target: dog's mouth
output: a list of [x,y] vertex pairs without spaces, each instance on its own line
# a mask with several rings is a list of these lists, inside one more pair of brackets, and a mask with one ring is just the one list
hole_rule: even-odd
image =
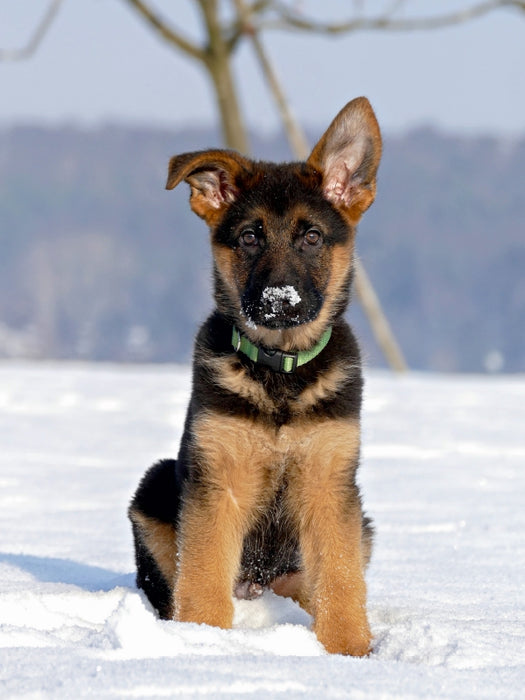
[[281,286],[266,286],[255,299],[246,291],[242,298],[241,307],[248,328],[256,328],[260,326],[274,330],[292,328],[314,320],[317,316],[322,305],[322,296],[314,290],[306,294],[300,293],[293,285],[285,285]]

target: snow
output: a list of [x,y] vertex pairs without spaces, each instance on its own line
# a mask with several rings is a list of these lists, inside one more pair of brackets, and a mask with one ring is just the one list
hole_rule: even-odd
[[292,307],[297,305],[301,301],[301,297],[295,288],[291,285],[287,285],[280,287],[267,287],[263,290],[261,298],[263,302],[269,303],[271,311],[265,314],[265,319],[268,320],[274,318],[283,311],[283,306],[286,301]]
[[294,604],[268,593],[253,601],[236,601],[235,629],[225,630],[158,620],[134,584],[132,540],[126,517],[127,504],[144,469],[157,458],[176,454],[190,385],[189,370],[184,367],[123,367],[64,364],[26,364],[7,362],[0,365],[0,698],[153,698],[207,696],[215,698],[522,698],[525,680],[524,549],[525,439],[524,435],[525,377],[490,377],[368,373],[363,430],[361,481],[365,505],[377,528],[375,552],[368,574],[370,619],[375,639],[374,653],[366,660],[326,655],[309,628],[310,617]]
[[294,306],[300,302],[301,298],[296,289],[291,285],[286,285],[281,287],[266,287],[262,293],[262,299],[274,303],[278,311],[281,311],[282,301],[288,301],[291,306]]

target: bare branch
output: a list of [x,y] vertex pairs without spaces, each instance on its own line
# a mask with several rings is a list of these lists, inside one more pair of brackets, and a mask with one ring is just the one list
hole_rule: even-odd
[[394,31],[429,30],[442,28],[463,23],[482,16],[500,8],[509,8],[525,11],[525,0],[488,0],[448,14],[422,17],[394,18],[390,12],[376,17],[361,17],[338,23],[324,23],[303,16],[284,3],[280,2],[275,5],[278,15],[278,20],[265,24],[265,28],[282,29],[292,29],[324,34],[341,34],[359,31],[371,31],[375,30]]
[[0,49],[0,61],[10,61],[23,60],[32,56],[35,52],[49,30],[53,22],[57,15],[60,6],[63,0],[52,0],[46,12],[26,46],[20,49],[7,50],[5,49]]
[[146,3],[141,0],[124,0],[129,3],[156,32],[162,38],[169,43],[174,45],[187,54],[199,60],[204,62],[206,59],[205,51],[197,46],[184,36],[176,29],[168,25],[166,21],[162,18]]
[[230,52],[233,52],[242,38],[247,34],[252,34],[253,26],[256,17],[260,15],[264,15],[265,11],[273,6],[275,0],[257,0],[250,5],[245,6],[243,2],[242,10],[237,4],[236,0],[233,0],[237,10],[237,16],[234,22],[226,33],[228,37],[227,42]]

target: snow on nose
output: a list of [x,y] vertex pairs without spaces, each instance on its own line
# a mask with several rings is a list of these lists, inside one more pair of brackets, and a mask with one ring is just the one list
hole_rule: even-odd
[[261,299],[265,308],[267,309],[264,315],[265,320],[269,320],[283,313],[283,309],[289,306],[293,307],[300,303],[301,298],[296,289],[290,285],[286,285],[281,287],[267,287],[262,291]]

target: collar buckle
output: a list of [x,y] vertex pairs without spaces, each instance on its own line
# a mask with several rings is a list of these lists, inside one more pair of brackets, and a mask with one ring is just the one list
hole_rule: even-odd
[[287,374],[292,373],[296,370],[298,361],[298,353],[287,352],[278,350],[266,350],[262,348],[258,348],[257,362],[264,365],[268,366],[275,371]]

